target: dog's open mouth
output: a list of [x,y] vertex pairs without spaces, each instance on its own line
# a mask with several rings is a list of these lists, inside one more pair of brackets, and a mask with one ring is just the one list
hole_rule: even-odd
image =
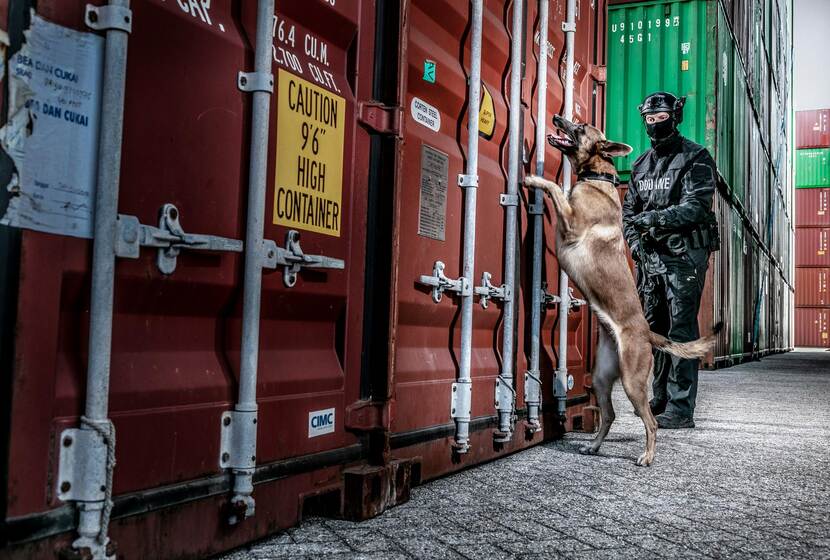
[[553,134],[549,134],[547,137],[548,142],[553,146],[560,149],[565,148],[571,148],[575,146],[574,141],[566,134],[558,130]]

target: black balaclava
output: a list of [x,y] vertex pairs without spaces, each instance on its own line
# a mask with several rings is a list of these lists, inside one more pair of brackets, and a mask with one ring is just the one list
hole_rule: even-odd
[[640,114],[644,117],[648,114],[663,112],[669,113],[669,118],[664,121],[652,124],[645,124],[647,133],[655,148],[678,135],[678,126],[682,122],[685,97],[678,98],[673,94],[666,92],[655,92],[648,96],[639,107]]

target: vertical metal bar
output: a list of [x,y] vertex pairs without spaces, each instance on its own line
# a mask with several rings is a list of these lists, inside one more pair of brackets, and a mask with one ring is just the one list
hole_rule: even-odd
[[[479,119],[481,84],[480,78],[483,11],[483,0],[471,0],[472,9],[470,74],[468,89],[468,141],[465,174],[476,179],[464,189],[464,227],[462,276],[469,281],[473,278],[475,253],[476,203],[478,163]],[[472,393],[471,367],[472,317],[474,294],[471,289],[468,295],[462,295],[461,310],[461,348],[458,380],[453,389],[455,393],[456,448],[459,453],[466,453],[469,448],[469,429]]]
[[[257,426],[255,419],[257,408],[256,400],[263,255],[264,218],[265,208],[271,92],[259,90],[253,92],[252,123],[250,150],[248,200],[245,246],[244,284],[239,392],[235,411],[243,415],[247,413],[253,417],[250,421],[246,421],[240,429],[246,432],[244,439],[250,442],[255,451]],[[274,14],[274,0],[258,0],[257,15],[254,72],[258,74],[270,74],[272,61],[272,25]],[[254,512],[253,483],[254,466],[234,468],[234,496],[231,503],[242,509],[246,518]]]
[[504,269],[504,284],[508,289],[504,303],[504,323],[502,345],[502,371],[497,379],[495,389],[495,398],[499,419],[499,429],[495,436],[495,441],[506,442],[512,438],[515,400],[514,375],[515,352],[514,347],[515,306],[517,223],[519,165],[522,151],[520,118],[522,113],[521,99],[522,89],[522,49],[525,32],[523,23],[524,7],[523,0],[514,0],[511,29],[511,57],[508,172],[505,226]]
[[[557,401],[558,416],[564,417],[566,410],[568,376],[567,363],[568,311],[570,307],[570,295],[568,287],[568,276],[564,271],[560,270],[559,286],[560,290],[560,309],[558,329],[559,333],[558,346],[558,366],[556,371],[555,394]],[[565,32],[566,64],[566,76],[564,98],[564,118],[570,121],[573,117],[574,65],[574,45],[576,0],[567,0],[566,22],[562,25]],[[563,190],[566,196],[570,194],[572,176],[571,165],[567,157],[563,157]]]
[[[116,228],[122,147],[128,32],[122,29],[111,28],[106,31],[96,193],[93,229],[94,233],[93,248],[88,359],[85,416],[82,420],[81,429],[108,433],[111,427],[108,417],[112,334]],[[76,549],[89,548],[95,558],[106,556],[110,488],[108,483],[107,497],[102,500],[77,503],[79,517],[78,532],[80,536],[73,544]],[[129,0],[110,0],[109,5],[129,9]],[[114,442],[109,441],[108,446],[114,448]]]
[[[528,412],[528,429],[533,433],[540,430],[539,413],[541,402],[541,381],[539,368],[540,358],[540,341],[542,298],[543,214],[544,194],[538,189],[534,189],[534,198],[531,210],[533,231],[532,276],[531,281],[531,332],[529,369],[525,377],[525,401]],[[549,0],[539,0],[539,58],[537,64],[537,114],[535,136],[536,152],[535,173],[540,176],[544,175],[547,115],[546,111],[548,56],[547,50],[549,17]]]

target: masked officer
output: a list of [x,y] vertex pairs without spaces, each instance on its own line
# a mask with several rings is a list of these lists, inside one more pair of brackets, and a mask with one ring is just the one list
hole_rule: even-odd
[[[623,205],[624,233],[637,266],[638,288],[645,315],[653,331],[678,342],[692,341],[699,337],[697,318],[710,252],[719,245],[716,219],[711,209],[716,182],[716,165],[708,150],[678,133],[678,126],[682,121],[685,97],[678,98],[670,93],[658,92],[648,96],[639,107],[652,146],[633,163],[629,187]],[[656,352],[651,408],[660,428],[692,428],[698,381],[698,360],[687,360]]]

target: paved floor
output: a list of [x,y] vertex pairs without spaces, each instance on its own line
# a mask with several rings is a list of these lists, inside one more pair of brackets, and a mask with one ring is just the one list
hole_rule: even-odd
[[615,391],[616,422],[598,457],[581,455],[575,450],[592,436],[575,433],[558,442],[548,444],[414,488],[411,501],[363,524],[314,518],[293,529],[225,556],[225,560],[281,558],[541,558],[595,559],[618,558],[812,558],[830,558],[830,352],[795,352],[724,370],[702,373],[696,430],[659,431],[657,459],[650,469],[633,465],[643,446],[643,427],[619,387]]

